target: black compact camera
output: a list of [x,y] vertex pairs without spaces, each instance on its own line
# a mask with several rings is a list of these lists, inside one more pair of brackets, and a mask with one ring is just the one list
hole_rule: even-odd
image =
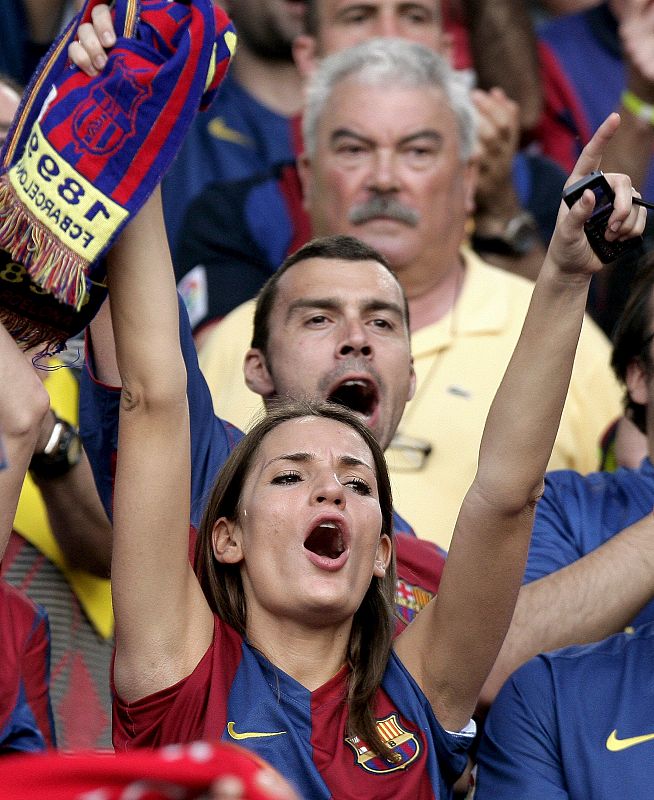
[[[594,171],[565,189],[562,196],[566,204],[571,208],[574,204],[583,194],[586,189],[592,190],[595,195],[595,207],[592,215],[586,222],[584,226],[585,232],[590,245],[600,260],[604,263],[608,263],[627,253],[640,248],[643,241],[643,237],[634,237],[624,241],[607,241],[604,236],[610,216],[613,210],[614,192],[601,171]],[[634,199],[640,206],[646,203]]]

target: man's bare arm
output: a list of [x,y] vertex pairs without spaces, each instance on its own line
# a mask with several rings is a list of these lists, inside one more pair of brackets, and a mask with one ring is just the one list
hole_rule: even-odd
[[512,622],[498,657],[480,695],[478,711],[485,713],[508,676],[518,667],[538,653],[573,644],[581,644],[597,641],[624,628],[654,595],[654,514],[649,514],[641,520],[610,539],[600,547],[560,570],[521,587]]
[[[39,490],[46,508],[49,524],[68,565],[75,569],[81,569],[99,577],[108,577],[110,572],[112,537],[112,529],[97,492],[88,458],[83,450],[79,462],[62,476],[47,478],[31,473],[34,482]],[[35,451],[42,451],[54,426],[54,417],[51,411],[46,415]]]
[[536,125],[542,112],[543,98],[537,54],[536,37],[526,3],[522,0],[462,0],[470,37],[474,66],[481,88],[488,89],[497,86],[502,88],[508,96],[519,104],[521,128],[528,131]]

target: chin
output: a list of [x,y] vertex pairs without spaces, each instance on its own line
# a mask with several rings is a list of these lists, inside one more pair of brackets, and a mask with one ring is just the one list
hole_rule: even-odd
[[329,591],[325,587],[325,591],[311,592],[311,596],[306,598],[306,602],[302,603],[303,609],[303,619],[317,627],[322,627],[342,624],[353,618],[363,598],[357,603],[353,603],[351,593],[333,592]]

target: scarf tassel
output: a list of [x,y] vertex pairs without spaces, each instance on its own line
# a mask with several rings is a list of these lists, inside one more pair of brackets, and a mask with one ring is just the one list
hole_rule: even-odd
[[77,312],[88,299],[88,290],[86,273],[88,262],[63,246],[56,237],[27,211],[25,207],[18,199],[6,174],[0,177],[0,247],[8,252],[14,260],[24,267],[35,284],[51,294],[61,302],[74,307]]
[[30,320],[20,313],[14,312],[5,307],[0,307],[0,321],[14,340],[20,344],[21,348],[25,350],[40,347],[39,356],[54,355],[64,349],[66,343],[61,341],[62,337],[61,330]]

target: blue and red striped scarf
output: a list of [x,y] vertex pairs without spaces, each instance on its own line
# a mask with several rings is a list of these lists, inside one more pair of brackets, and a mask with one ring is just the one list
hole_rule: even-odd
[[80,15],[74,19],[43,60],[28,87],[0,157],[0,318],[12,335],[26,346],[43,345],[50,353],[64,348],[66,339],[86,327],[106,295],[103,255],[128,221],[137,213],[170,165],[198,108],[207,107],[226,71],[237,38],[227,15],[210,0],[116,0],[112,13],[119,37],[101,74],[91,78],[70,64],[66,53],[80,23],[90,20],[92,7],[100,0],[88,0]]

